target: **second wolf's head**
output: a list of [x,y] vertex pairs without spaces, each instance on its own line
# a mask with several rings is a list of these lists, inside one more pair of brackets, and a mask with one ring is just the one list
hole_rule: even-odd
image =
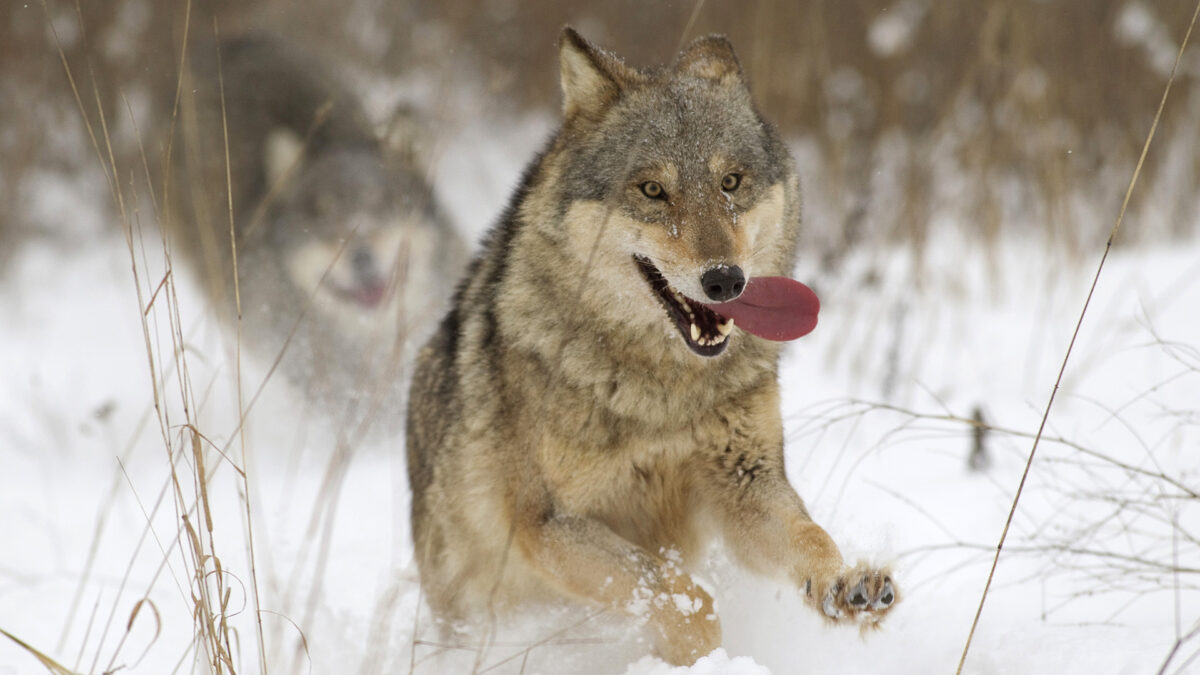
[[[560,47],[564,122],[558,141],[545,157],[547,185],[533,185],[525,208],[537,224],[595,278],[604,278],[612,309],[624,323],[674,325],[692,352],[716,357],[738,338],[733,324],[769,339],[791,339],[815,326],[816,299],[806,288],[785,284],[775,277],[788,274],[794,262],[799,223],[799,189],[791,158],[772,126],[764,121],[753,104],[741,68],[727,39],[713,36],[697,39],[666,68],[635,69],[566,29]],[[787,305],[791,314],[762,309],[780,303]],[[645,303],[647,285],[659,301]],[[795,314],[804,314],[803,325],[796,324]]]
[[392,159],[376,144],[331,146],[311,151],[289,129],[274,129],[267,138],[263,161],[269,183],[277,192],[263,202],[260,230],[261,251],[271,251],[264,264],[278,267],[275,279],[290,286],[325,321],[349,331],[358,323],[372,322],[377,313],[399,305],[410,318],[438,312],[447,293],[430,289],[430,281],[437,278],[439,288],[449,284],[460,265],[461,250],[439,215],[430,186],[409,162]]
[[282,371],[309,392],[338,402],[365,388],[395,388],[383,374],[405,353],[397,348],[409,344],[415,349],[448,298],[466,255],[461,239],[440,214],[424,170],[410,146],[423,131],[414,113],[402,108],[391,120],[398,133],[377,134],[357,95],[318,55],[276,36],[249,34],[196,48],[189,61],[180,108],[182,149],[175,154],[170,192],[179,214],[169,222],[174,246],[193,267],[224,321],[240,316],[247,345],[269,364],[282,354]]

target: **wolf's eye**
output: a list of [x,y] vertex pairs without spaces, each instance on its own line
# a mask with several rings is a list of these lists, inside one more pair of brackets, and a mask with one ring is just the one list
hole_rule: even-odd
[[653,199],[665,199],[665,192],[660,183],[653,181],[648,181],[640,185],[642,193],[647,197]]
[[739,187],[741,179],[741,175],[734,173],[729,173],[724,176],[721,183],[721,189],[726,192],[733,192]]

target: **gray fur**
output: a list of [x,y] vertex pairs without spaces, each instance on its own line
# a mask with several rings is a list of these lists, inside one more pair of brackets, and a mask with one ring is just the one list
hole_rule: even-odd
[[[418,344],[443,308],[465,259],[465,246],[440,214],[430,185],[410,156],[391,153],[378,137],[353,93],[316,57],[280,39],[255,34],[203,47],[192,54],[177,131],[180,144],[166,179],[174,208],[168,230],[174,248],[198,275],[223,320],[232,325],[236,317],[227,199],[231,187],[244,337],[252,352],[269,365],[283,351],[282,371],[319,402],[331,404],[337,417],[359,397],[378,393],[397,400],[406,338]],[[272,167],[272,140],[283,137],[299,151],[293,161]],[[227,128],[229,139],[229,181],[223,136]]]
[[[739,265],[758,276],[787,275],[793,266],[799,220],[798,180],[783,144],[755,111],[731,48],[723,38],[701,38],[665,69],[634,70],[567,29],[560,45],[565,116],[562,127],[534,161],[476,260],[438,332],[421,351],[410,394],[407,439],[414,544],[425,598],[441,619],[468,622],[531,603],[573,601],[645,617],[658,653],[672,663],[690,663],[720,644],[720,627],[709,596],[685,572],[718,537],[746,567],[781,579],[842,618],[872,625],[890,609],[895,589],[884,571],[846,567],[832,539],[812,521],[784,472],[777,369],[779,345],[736,330],[706,357],[688,346],[641,273],[635,256],[651,261],[672,287],[694,299],[702,272],[715,264]],[[887,596],[887,604],[850,605],[843,590],[852,586],[871,601]],[[744,188],[723,194],[719,187],[730,172],[741,174]],[[670,198],[652,199],[643,191],[646,181],[660,182]],[[688,602],[638,603],[643,598],[684,598]]]

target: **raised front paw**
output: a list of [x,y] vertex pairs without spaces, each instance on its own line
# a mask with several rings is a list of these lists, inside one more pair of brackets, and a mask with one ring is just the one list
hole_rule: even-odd
[[829,619],[836,622],[857,622],[865,628],[876,625],[898,601],[897,588],[887,571],[873,568],[862,563],[853,568],[844,570],[833,578],[822,583],[810,579],[806,585],[806,599],[815,606]]

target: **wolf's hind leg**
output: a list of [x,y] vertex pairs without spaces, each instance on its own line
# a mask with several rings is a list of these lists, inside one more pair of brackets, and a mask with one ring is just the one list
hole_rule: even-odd
[[524,520],[517,527],[515,543],[528,562],[562,593],[591,604],[645,618],[654,635],[658,655],[674,665],[689,665],[719,646],[721,631],[711,597],[686,574],[672,563],[653,555],[619,536],[600,522],[587,518],[563,515]]

